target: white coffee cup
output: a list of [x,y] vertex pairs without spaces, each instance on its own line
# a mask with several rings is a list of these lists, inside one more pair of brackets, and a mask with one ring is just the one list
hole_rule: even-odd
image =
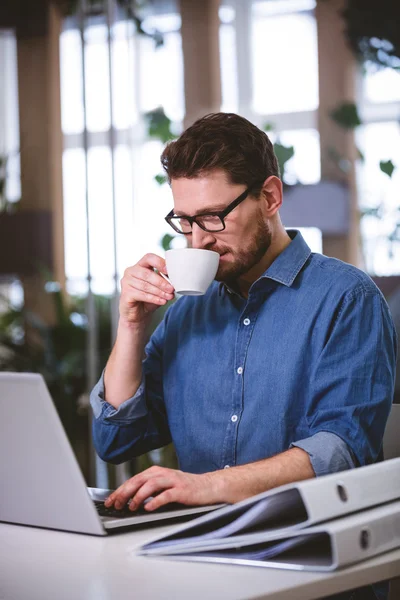
[[220,255],[216,252],[204,249],[190,248],[169,249],[165,254],[168,278],[178,294],[191,296],[204,295],[214,279],[218,269]]

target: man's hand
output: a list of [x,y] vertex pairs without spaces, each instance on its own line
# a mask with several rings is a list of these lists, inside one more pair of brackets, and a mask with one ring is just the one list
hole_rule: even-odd
[[165,260],[154,254],[146,254],[137,264],[131,267],[127,268],[121,281],[121,293],[119,309],[120,315],[120,323],[126,324],[130,326],[137,326],[145,323],[156,309],[174,298],[174,288],[160,275],[154,271],[154,268],[161,272],[166,272],[165,267]]
[[131,497],[129,508],[135,511],[148,497],[158,494],[155,498],[145,504],[146,510],[152,511],[170,502],[177,502],[188,505],[205,505],[221,503],[233,503],[287,483],[315,477],[309,456],[304,450],[296,447],[275,456],[253,463],[216,471],[199,475],[195,475],[172,469],[154,466],[131,478],[111,494],[104,504],[108,507],[113,505],[118,509],[123,508]]
[[135,265],[126,269],[121,284],[121,294],[119,306],[120,315],[116,342],[105,369],[104,378],[106,402],[117,408],[136,393],[142,379],[142,362],[147,336],[147,327],[155,310],[174,298],[174,288],[158,273],[154,271],[165,272],[165,260],[154,254],[147,254]]
[[132,499],[129,505],[130,510],[135,511],[148,497],[159,494],[145,505],[146,510],[151,511],[171,502],[176,502],[188,505],[205,505],[218,503],[219,499],[214,484],[213,473],[209,473],[197,475],[162,467],[154,466],[129,479],[109,496],[105,503],[108,508],[113,505],[118,509],[123,508],[131,497]]

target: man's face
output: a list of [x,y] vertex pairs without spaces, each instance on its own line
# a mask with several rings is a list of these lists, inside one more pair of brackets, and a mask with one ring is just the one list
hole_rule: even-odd
[[[220,254],[220,262],[216,277],[216,281],[233,282],[246,273],[259,262],[268,249],[271,243],[271,235],[265,215],[263,200],[248,196],[244,201],[225,217],[225,230],[213,233],[204,231],[193,222],[192,234],[186,235],[189,247],[213,250]],[[246,189],[245,185],[228,183],[225,173],[219,170],[210,174],[192,179],[181,178],[172,180],[171,184],[174,200],[174,213],[177,215],[194,216],[198,214],[223,210]]]

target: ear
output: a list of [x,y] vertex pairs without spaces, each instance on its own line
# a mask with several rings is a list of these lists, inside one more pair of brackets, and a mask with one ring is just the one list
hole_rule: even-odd
[[282,204],[283,195],[282,190],[282,182],[277,176],[271,176],[266,179],[264,183],[260,193],[260,197],[265,203],[264,207],[265,215],[270,218],[277,213],[280,208]]

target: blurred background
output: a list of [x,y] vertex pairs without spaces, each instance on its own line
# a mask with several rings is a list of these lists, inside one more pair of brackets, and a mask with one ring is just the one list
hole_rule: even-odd
[[[114,342],[118,316],[119,282],[125,269],[147,252],[162,253],[180,243],[163,219],[172,207],[172,195],[161,171],[159,159],[164,144],[204,114],[220,110],[239,113],[266,131],[274,143],[286,189],[281,214],[285,226],[300,228],[312,250],[347,261],[368,272],[385,294],[400,334],[400,32],[400,3],[387,0],[226,0],[3,0],[0,4],[0,370],[42,372],[88,484],[111,488],[153,463],[176,465],[171,446],[113,468],[96,457],[91,444],[89,392],[99,377]],[[158,310],[152,325],[153,330],[163,313]]]

